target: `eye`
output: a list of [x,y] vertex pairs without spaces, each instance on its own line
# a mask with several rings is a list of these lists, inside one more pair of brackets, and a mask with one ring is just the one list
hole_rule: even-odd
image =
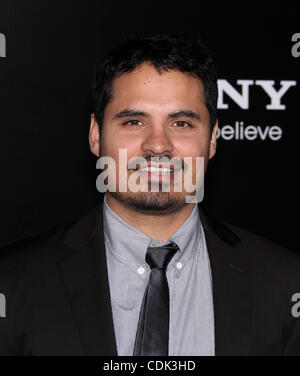
[[126,125],[130,127],[135,127],[143,125],[143,123],[141,121],[137,120],[129,120],[124,123],[122,124],[125,125]]
[[186,128],[191,127],[191,124],[187,123],[189,122],[183,121],[177,121],[173,123],[175,127],[180,128]]

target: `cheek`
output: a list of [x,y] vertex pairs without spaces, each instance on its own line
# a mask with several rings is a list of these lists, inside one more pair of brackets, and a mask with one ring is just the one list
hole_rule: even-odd
[[181,158],[188,157],[192,157],[201,156],[205,157],[208,155],[209,147],[209,143],[207,139],[203,137],[197,136],[193,136],[195,137],[185,138],[177,141],[175,147],[179,156],[180,155]]
[[102,155],[106,155],[114,158],[118,164],[119,157],[119,153],[120,149],[126,149],[127,159],[128,161],[132,157],[141,156],[141,143],[138,137],[131,136],[127,135],[123,135],[119,133],[117,134],[110,134],[106,133],[102,139]]

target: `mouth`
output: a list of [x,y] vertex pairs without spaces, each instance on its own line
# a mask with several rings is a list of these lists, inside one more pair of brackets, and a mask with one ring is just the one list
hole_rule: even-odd
[[142,172],[158,174],[171,174],[175,172],[175,170],[171,168],[163,167],[158,167],[148,166],[146,167],[141,167],[136,171]]
[[178,168],[173,165],[167,164],[162,164],[162,163],[155,165],[154,165],[150,163],[148,165],[142,164],[144,165],[140,165],[140,167],[135,170],[139,175],[140,173],[141,178],[146,179],[146,181],[155,183],[163,183],[168,184],[172,182],[173,182],[175,174],[178,169]]

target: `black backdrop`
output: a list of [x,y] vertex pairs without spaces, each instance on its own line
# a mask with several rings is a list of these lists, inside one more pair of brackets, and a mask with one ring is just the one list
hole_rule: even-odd
[[[182,35],[200,35],[215,57],[219,79],[224,80],[244,97],[244,107],[225,90],[221,107],[227,104],[228,108],[219,110],[219,123],[221,128],[227,125],[227,133],[219,137],[217,154],[211,163],[207,174],[204,204],[214,215],[263,235],[297,250],[298,222],[298,115],[300,84],[300,57],[292,56],[293,36],[300,29],[298,12],[295,3],[281,2],[264,7],[248,4],[190,1],[179,2],[107,1],[0,0],[0,25],[2,56],[0,62],[0,204],[1,211],[0,245],[5,245],[75,219],[91,207],[100,196],[95,187],[96,171],[95,166],[96,160],[89,151],[88,138],[90,104],[88,94],[98,57],[128,34],[148,35],[153,33],[170,32]],[[272,126],[278,126],[282,134],[279,140],[272,140],[268,135],[263,141],[259,135],[255,140],[230,138],[236,122],[244,122],[244,127],[251,125],[259,128],[262,134]],[[274,81],[273,90],[279,91],[284,80],[295,82],[281,98],[280,103],[286,109],[266,109],[272,101],[257,80]],[[247,89],[245,80],[252,80],[252,84],[248,86],[249,92],[242,93],[242,86]]]

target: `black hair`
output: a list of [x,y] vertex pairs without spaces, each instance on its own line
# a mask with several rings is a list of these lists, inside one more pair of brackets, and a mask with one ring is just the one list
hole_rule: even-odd
[[199,78],[202,82],[204,87],[206,105],[210,115],[210,124],[212,129],[217,119],[217,101],[218,95],[217,80],[217,76],[214,64],[210,54],[199,38],[186,38],[173,36],[165,34],[145,37],[129,37],[109,51],[106,55],[101,58],[96,70],[92,89],[93,105],[95,116],[100,128],[102,125],[104,112],[105,108],[111,99],[111,91],[113,80],[117,77],[123,74],[131,71],[144,62],[149,62],[160,72],[163,70],[175,70],[192,75]]

